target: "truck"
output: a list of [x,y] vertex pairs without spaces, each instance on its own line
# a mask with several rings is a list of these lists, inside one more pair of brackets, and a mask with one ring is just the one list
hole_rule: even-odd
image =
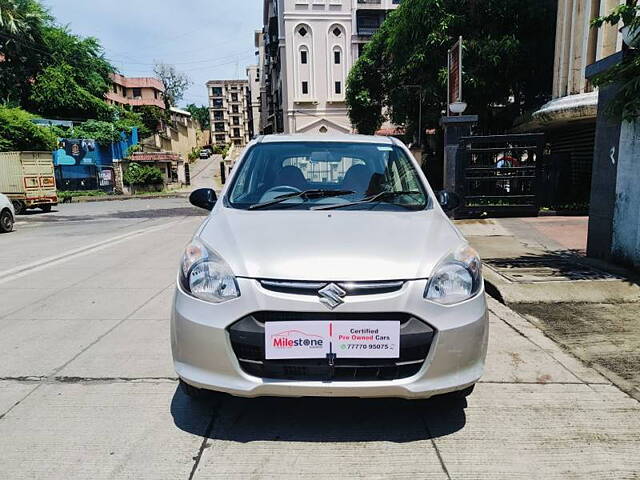
[[6,195],[11,201],[17,214],[23,213],[26,209],[39,208],[45,212],[49,212],[53,206],[58,205],[57,189],[51,152],[39,151],[23,151],[19,152],[0,152],[0,192]]

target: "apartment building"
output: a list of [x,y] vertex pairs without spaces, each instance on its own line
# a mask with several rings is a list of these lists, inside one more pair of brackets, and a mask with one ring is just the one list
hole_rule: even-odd
[[256,35],[255,42],[260,57],[261,77],[261,120],[260,131],[264,133],[285,132],[347,133],[352,131],[345,101],[346,80],[350,69],[361,53],[364,46],[382,23],[388,12],[396,8],[401,0],[264,0],[263,23],[262,35]]
[[112,83],[111,88],[105,95],[105,100],[110,104],[115,105],[136,107],[141,106],[156,106],[165,110],[164,95],[164,86],[160,80],[150,77],[128,77],[118,74],[111,74],[110,77]]
[[250,140],[252,135],[249,123],[249,87],[248,80],[213,80],[206,83],[209,99],[209,106],[211,125],[211,140],[213,144],[245,146]]

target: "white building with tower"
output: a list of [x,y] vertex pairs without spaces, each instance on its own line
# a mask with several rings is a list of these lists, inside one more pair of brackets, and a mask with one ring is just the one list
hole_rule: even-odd
[[352,131],[345,101],[346,82],[349,71],[361,53],[364,46],[382,23],[388,12],[398,6],[401,0],[264,0],[263,31],[254,39],[259,56],[261,119],[259,129],[261,133],[312,133],[347,133]]

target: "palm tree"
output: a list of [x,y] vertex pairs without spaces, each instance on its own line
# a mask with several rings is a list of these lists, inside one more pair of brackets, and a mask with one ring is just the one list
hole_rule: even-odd
[[15,41],[19,38],[31,42],[36,41],[43,26],[50,17],[46,10],[35,0],[0,0],[0,34],[3,38],[0,45],[9,43],[11,40]]

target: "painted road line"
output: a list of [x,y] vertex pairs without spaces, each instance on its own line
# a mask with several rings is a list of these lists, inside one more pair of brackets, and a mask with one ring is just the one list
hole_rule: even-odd
[[138,236],[157,231],[166,229],[180,222],[177,220],[165,224],[149,227],[109,238],[93,244],[65,252],[61,254],[45,258],[29,264],[23,265],[7,270],[0,272],[0,284],[19,278],[29,273],[40,271],[65,262],[75,258],[102,250],[131,239]]

